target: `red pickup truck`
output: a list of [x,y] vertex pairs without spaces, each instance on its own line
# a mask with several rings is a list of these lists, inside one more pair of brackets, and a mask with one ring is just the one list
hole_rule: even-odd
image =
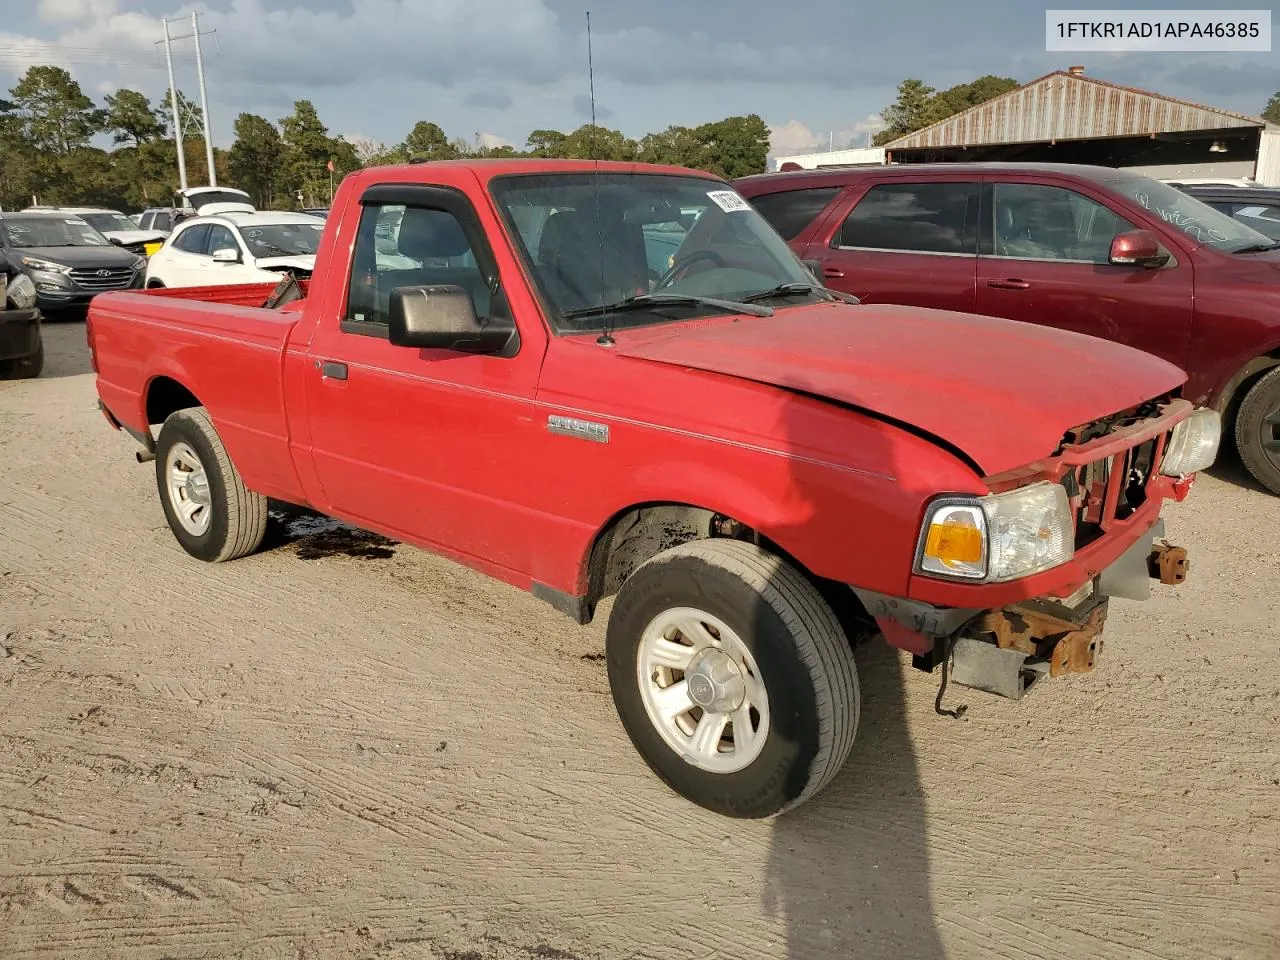
[[173,534],[191,556],[216,563],[249,554],[263,541],[268,498],[295,503],[442,554],[523,589],[586,624],[603,598],[615,596],[606,634],[608,678],[623,725],[649,766],[685,798],[733,817],[765,817],[803,802],[829,781],[847,757],[858,724],[859,694],[852,642],[879,632],[922,668],[971,687],[1018,698],[1039,678],[1092,669],[1110,598],[1146,598],[1153,578],[1180,581],[1186,552],[1162,542],[1161,503],[1182,496],[1216,452],[1220,416],[1181,397],[1185,374],[1168,362],[1104,340],[1019,323],[918,308],[865,305],[822,287],[776,232],[722,179],[680,168],[604,162],[505,160],[447,162],[367,169],[342,181],[305,291],[250,286],[103,294],[92,303],[87,332],[103,415],[140,441],[139,460],[154,460],[159,497]]
[[1280,243],[1168,184],[1123,169],[1070,164],[980,163],[899,165],[761,175],[736,180],[734,185],[780,231],[801,257],[815,261],[824,281],[869,303],[891,303],[961,311],[1048,325],[1109,339],[1153,353],[1188,371],[1187,399],[1218,408],[1246,467],[1268,490],[1280,495]]

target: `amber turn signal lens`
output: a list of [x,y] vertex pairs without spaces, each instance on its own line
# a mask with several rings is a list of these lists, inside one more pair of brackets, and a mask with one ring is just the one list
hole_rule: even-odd
[[981,562],[983,547],[983,533],[977,527],[953,522],[931,524],[927,536],[924,552],[926,556],[945,562],[976,563]]

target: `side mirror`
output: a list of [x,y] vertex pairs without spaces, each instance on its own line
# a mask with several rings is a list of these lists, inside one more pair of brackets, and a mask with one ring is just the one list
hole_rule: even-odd
[[118,237],[108,237],[109,242],[117,246],[125,246],[124,242]]
[[1152,269],[1164,266],[1171,259],[1168,253],[1161,253],[1159,241],[1150,231],[1140,229],[1116,235],[1110,244],[1109,263],[1117,265],[1129,265]]
[[241,258],[239,250],[232,248],[222,248],[215,250],[212,254],[212,258],[214,262],[221,263],[236,263],[240,262]]
[[389,307],[389,340],[393,345],[418,348],[448,349],[462,352],[487,354],[501,351],[514,336],[515,328],[511,323],[477,318],[471,295],[462,287],[454,285],[396,287],[391,291]]

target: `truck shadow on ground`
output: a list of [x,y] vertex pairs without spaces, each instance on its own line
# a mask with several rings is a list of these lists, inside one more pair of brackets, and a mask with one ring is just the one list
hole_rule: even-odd
[[903,670],[912,669],[878,637],[857,650],[863,701],[857,740],[841,774],[808,804],[774,821],[764,895],[765,911],[785,919],[788,959],[848,957],[942,960],[945,954],[935,928],[930,884],[926,814],[917,771],[917,763],[906,725]]
[[[888,645],[881,635],[848,621],[846,632],[854,643],[861,704],[851,753],[832,781],[807,802],[773,820],[762,905],[767,913],[784,921],[788,960],[840,958],[901,958],[905,960],[943,960],[945,954],[934,923],[926,812],[915,752],[908,730],[904,671],[914,670],[907,655]],[[815,543],[815,531],[820,528],[855,552],[874,543],[879,530],[870,513],[904,484],[918,482],[920,463],[912,461],[914,443],[870,416],[850,422],[843,411],[814,398],[828,395],[831,380],[810,384],[794,376],[776,411],[778,437],[789,454],[778,500],[788,504],[789,525],[769,531],[780,542]],[[756,637],[765,635],[774,619],[761,601],[753,613]],[[840,468],[813,469],[819,461],[861,469],[834,482]],[[833,500],[826,491],[833,482],[848,484],[847,500]],[[805,730],[790,731],[784,717],[778,733],[804,740]],[[837,517],[830,513],[837,502],[849,514]],[[867,613],[857,610],[844,612],[854,622]],[[843,346],[836,346],[829,361],[838,363]]]
[[369,531],[363,530],[295,505],[273,500],[269,502],[269,517],[267,531],[260,549],[264,551],[290,549],[301,560],[316,560],[339,556],[345,556],[360,559],[386,559],[394,556],[398,542]]

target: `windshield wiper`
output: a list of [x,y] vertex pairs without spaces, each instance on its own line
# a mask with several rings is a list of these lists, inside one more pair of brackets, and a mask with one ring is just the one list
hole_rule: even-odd
[[1238,254],[1259,252],[1263,252],[1280,249],[1280,241],[1261,244],[1255,244],[1233,251],[1234,254]]
[[563,314],[564,319],[574,319],[602,313],[610,313],[641,309],[657,305],[704,305],[734,312],[764,317],[772,316],[774,312],[772,308],[744,302],[707,297],[681,294],[641,294],[612,303],[572,310]]
[[817,293],[825,295],[830,299],[855,304],[860,303],[859,299],[851,295],[825,287],[803,282],[784,282],[769,290],[750,294],[742,298],[743,302],[750,303],[781,296]]

